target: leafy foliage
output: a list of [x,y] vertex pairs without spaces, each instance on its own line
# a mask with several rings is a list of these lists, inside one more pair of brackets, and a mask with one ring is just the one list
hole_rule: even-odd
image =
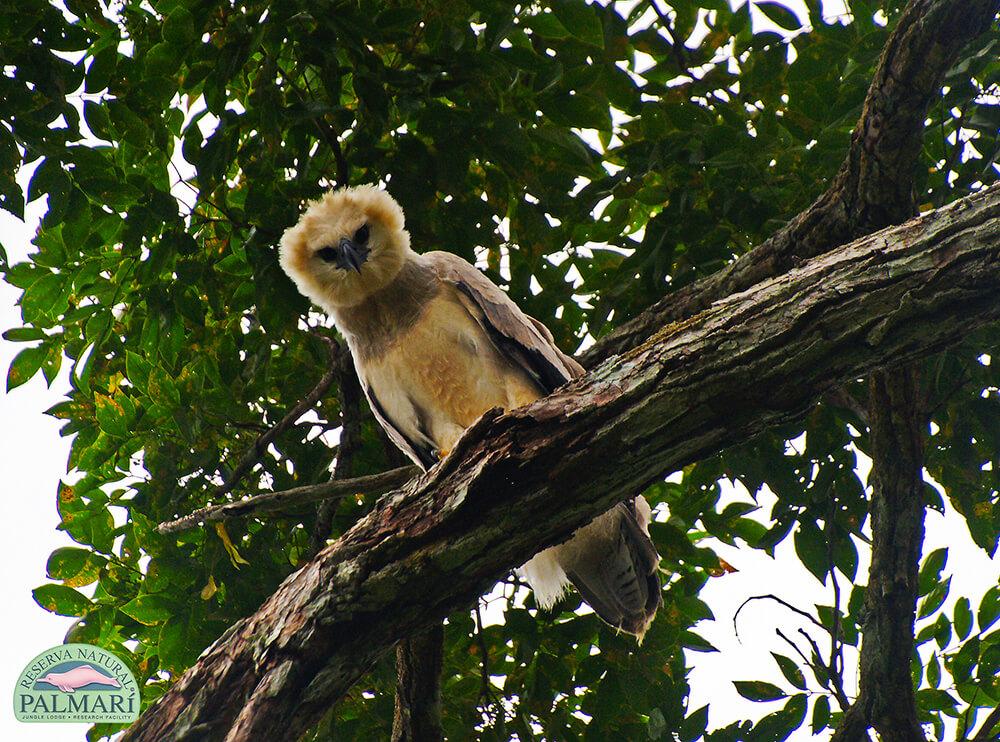
[[[54,551],[35,600],[48,611],[80,617],[69,638],[103,645],[127,658],[151,702],[227,627],[253,610],[305,556],[315,516],[310,510],[164,537],[154,525],[208,503],[261,430],[279,420],[321,377],[327,350],[299,324],[318,321],[277,266],[275,242],[304,204],[330,186],[382,181],[403,206],[415,246],[449,250],[481,263],[521,306],[547,323],[567,350],[606,332],[667,292],[712,272],[763,239],[820,194],[842,160],[871,75],[900,3],[851,2],[855,17],[823,21],[816,0],[802,19],[779,3],[758,1],[734,10],[722,0],[674,0],[663,14],[644,2],[603,7],[578,0],[470,2],[127,0],[110,13],[94,0],[66,0],[66,12],[44,2],[0,8],[0,207],[20,216],[26,200],[48,199],[31,260],[11,266],[0,251],[4,279],[20,289],[24,324],[3,336],[26,345],[7,371],[7,389],[71,363],[72,394],[49,411],[73,438],[68,477],[56,493],[62,527],[79,546]],[[857,451],[868,450],[865,423],[847,407],[819,406],[802,429],[780,430],[698,464],[646,494],[670,516],[652,527],[671,579],[662,612],[639,652],[568,600],[550,615],[502,590],[503,623],[477,628],[471,614],[452,615],[447,627],[444,724],[452,737],[579,739],[784,739],[807,720],[817,733],[836,722],[830,673],[819,663],[774,655],[788,688],[740,680],[742,696],[783,706],[761,719],[708,733],[708,708],[688,709],[687,673],[698,652],[714,649],[691,629],[713,613],[697,596],[707,580],[726,571],[703,537],[770,551],[790,534],[803,565],[819,579],[855,580],[866,517],[865,484],[855,475]],[[999,374],[982,354],[998,346],[995,329],[929,361],[923,377],[933,424],[926,466],[941,489],[927,488],[931,508],[949,503],[965,517],[972,539],[992,555],[998,546]],[[949,613],[943,555],[930,554],[921,573],[920,643],[937,647],[917,664],[920,707],[929,723],[1000,702],[997,588],[976,607],[962,598]],[[921,204],[940,205],[996,179],[1000,120],[996,32],[977,41],[952,73],[930,119],[920,169]],[[264,455],[247,490],[278,490],[327,478],[342,414],[333,393]],[[392,669],[387,659],[324,720],[315,738],[385,738],[392,715]],[[764,521],[749,517],[753,505],[722,502],[722,478],[776,493],[778,503]],[[817,607],[823,626],[840,625],[842,643],[857,645],[861,591],[856,587],[846,604]],[[354,473],[377,472],[389,465],[374,424],[367,418]],[[362,496],[338,502],[332,535],[340,534],[373,504]],[[20,166],[34,168],[26,194],[13,179]],[[751,22],[758,10],[781,34]]]

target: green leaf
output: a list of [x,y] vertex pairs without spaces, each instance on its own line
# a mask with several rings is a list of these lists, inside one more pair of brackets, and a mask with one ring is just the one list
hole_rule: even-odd
[[803,694],[797,694],[789,699],[784,708],[765,717],[754,725],[754,738],[771,742],[783,742],[800,726],[804,720],[807,707],[807,696]]
[[958,702],[955,698],[945,691],[937,689],[919,689],[916,694],[917,705],[920,710],[925,711],[949,711],[955,708]]
[[64,616],[83,616],[91,606],[91,601],[85,596],[74,589],[65,585],[47,584],[32,590],[33,599],[45,610]]
[[798,689],[803,690],[807,690],[807,685],[805,677],[801,670],[794,661],[787,657],[773,652],[770,653],[778,665],[780,670],[788,682]]
[[928,555],[925,559],[918,576],[919,594],[923,596],[930,592],[938,583],[940,578],[940,573],[947,563],[948,553],[948,548],[939,548]]
[[181,5],[170,12],[164,21],[162,29],[163,40],[177,47],[183,47],[194,40],[196,31],[194,17],[190,11]]
[[941,670],[939,660],[936,652],[934,652],[927,664],[926,673],[928,682],[932,687],[937,688],[939,687],[941,678]]
[[550,7],[561,24],[575,37],[581,41],[600,48],[604,48],[604,33],[601,21],[594,8],[582,0],[554,0]]
[[97,392],[94,397],[96,417],[102,431],[110,435],[118,437],[125,437],[129,433],[127,414],[121,401]]
[[985,594],[980,603],[977,614],[980,633],[987,631],[1000,617],[1000,586],[994,585]]
[[14,358],[8,370],[6,388],[8,392],[30,380],[41,368],[42,364],[46,357],[48,349],[44,344],[24,349]]
[[830,702],[828,696],[823,695],[817,697],[814,705],[811,723],[811,730],[814,736],[828,727],[831,716]]
[[921,603],[917,616],[918,619],[927,617],[936,612],[944,602],[947,597],[950,590],[950,586],[951,578],[949,577],[935,586],[926,596]]
[[962,596],[956,603],[953,616],[953,624],[957,635],[959,639],[964,641],[969,635],[971,631],[973,620],[973,616],[968,598]]
[[786,693],[776,686],[770,683],[763,681],[733,681],[738,693],[745,698],[752,701],[770,701],[788,697]]
[[177,670],[185,669],[195,661],[202,648],[198,642],[192,625],[192,614],[176,613],[168,618],[161,628],[158,645],[158,652],[161,666],[168,669]]
[[975,636],[963,644],[961,648],[952,658],[949,669],[953,677],[958,684],[969,680],[972,676],[972,671],[979,659],[980,647],[981,642],[979,636]]
[[168,620],[177,612],[178,606],[167,598],[158,595],[142,594],[121,606],[120,610],[138,622],[147,625],[154,625]]
[[110,141],[115,141],[117,135],[106,107],[98,101],[86,100],[84,103],[84,119],[88,127],[95,137]]
[[795,31],[802,27],[802,23],[799,20],[796,14],[791,11],[784,5],[773,0],[752,0],[754,6],[759,10],[773,23],[781,28],[790,31]]
[[801,521],[794,535],[795,550],[804,565],[821,583],[825,583],[825,579],[829,568],[829,557],[825,537],[813,521]]
[[555,14],[550,12],[541,12],[537,14],[529,17],[526,21],[526,25],[535,32],[544,37],[552,39],[562,39],[567,37],[571,34],[561,22],[560,22]]
[[51,273],[46,273],[28,287],[20,299],[20,303],[25,321],[46,326],[51,325],[55,318],[67,308],[67,300],[63,294],[66,283],[65,276],[61,274]]
[[31,327],[23,327],[19,328],[15,328],[5,331],[2,336],[4,339],[13,342],[24,342],[42,340],[46,338],[45,332],[39,328]]
[[716,652],[719,650],[702,637],[690,630],[686,630],[681,633],[680,642],[683,647],[696,651],[703,652]]
[[699,739],[704,735],[708,725],[708,716],[709,706],[705,705],[691,713],[682,721],[678,730],[678,734],[682,742],[693,742]]
[[76,547],[63,547],[53,551],[48,560],[46,569],[49,578],[62,581],[66,585],[70,587],[78,587],[92,583],[99,577],[101,569],[108,561],[104,558],[89,550]]

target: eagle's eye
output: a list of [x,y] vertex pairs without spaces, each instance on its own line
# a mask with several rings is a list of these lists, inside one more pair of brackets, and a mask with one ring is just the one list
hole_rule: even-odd
[[327,246],[317,251],[315,255],[326,262],[331,263],[337,260],[338,255],[337,250],[333,247]]
[[365,223],[356,231],[353,237],[354,242],[359,245],[365,245],[370,237],[370,228],[368,223]]

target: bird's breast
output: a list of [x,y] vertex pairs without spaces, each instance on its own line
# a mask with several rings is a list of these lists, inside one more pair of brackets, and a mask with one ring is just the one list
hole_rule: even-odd
[[424,308],[419,319],[393,342],[379,358],[368,360],[360,371],[389,416],[398,424],[430,437],[439,450],[449,451],[463,431],[485,412],[494,407],[509,409],[533,401],[539,394],[520,368],[513,365],[499,353],[482,328],[452,292],[442,292]]

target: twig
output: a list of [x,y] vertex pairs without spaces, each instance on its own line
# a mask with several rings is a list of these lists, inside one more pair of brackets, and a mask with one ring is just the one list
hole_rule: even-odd
[[327,345],[330,356],[330,363],[326,371],[316,386],[277,423],[258,437],[251,448],[244,454],[222,486],[214,493],[213,498],[221,497],[232,491],[242,478],[255,467],[272,441],[290,427],[322,398],[329,389],[336,376],[338,358],[340,354],[340,346],[334,339],[316,334]]
[[672,52],[676,62],[681,70],[686,74],[690,75],[689,69],[686,57],[686,48],[682,40],[677,37],[675,28],[669,17],[661,11],[655,0],[648,0],[648,4],[657,16],[664,31],[666,31],[670,38]]
[[301,505],[357,493],[379,495],[402,486],[420,473],[420,468],[411,465],[390,470],[382,473],[294,488],[278,492],[265,493],[239,501],[204,507],[180,518],[157,525],[157,533],[166,534],[188,529],[202,524],[267,512],[285,511]]
[[733,618],[734,630],[739,641],[737,621],[739,614],[746,605],[752,601],[766,599],[772,600],[810,621],[814,625],[826,632],[830,630],[809,613],[794,606],[773,594],[750,596],[741,604],[735,613]]
[[826,667],[823,663],[822,657],[818,646],[814,639],[803,629],[799,628],[798,633],[802,635],[810,645],[816,657],[816,661],[820,667],[824,669],[829,676],[834,689],[835,696],[842,709],[846,712],[851,705],[843,686],[843,680],[840,674],[835,667]]
[[783,633],[779,627],[775,629],[776,634],[788,644],[803,660],[807,666],[812,667],[813,663],[789,637]]
[[490,718],[491,724],[502,712],[502,706],[492,689],[490,680],[488,650],[483,632],[483,627],[479,600],[477,600],[474,611],[475,617],[477,643],[482,657],[481,670],[480,703],[484,699],[492,706],[496,707],[499,711],[492,713],[487,710],[481,711]]
[[[832,582],[834,599],[832,622],[830,629],[831,642],[830,657],[828,664],[831,672],[841,673],[843,669],[843,652],[838,650],[838,645],[840,629],[840,601],[841,597],[839,583],[836,576],[836,567],[833,554],[834,520],[836,512],[836,496],[831,490],[829,498],[829,506],[826,527],[827,554],[829,574]],[[837,659],[840,659],[839,670]]]
[[[344,154],[337,132],[324,121],[321,122],[318,116],[312,116],[311,118],[320,134],[333,153],[337,171],[336,180],[336,187],[341,188],[348,186],[350,169]],[[294,82],[292,77],[276,62],[276,67],[300,102],[305,108],[306,100]],[[303,80],[311,97],[315,100],[315,95],[307,78],[303,74]]]

